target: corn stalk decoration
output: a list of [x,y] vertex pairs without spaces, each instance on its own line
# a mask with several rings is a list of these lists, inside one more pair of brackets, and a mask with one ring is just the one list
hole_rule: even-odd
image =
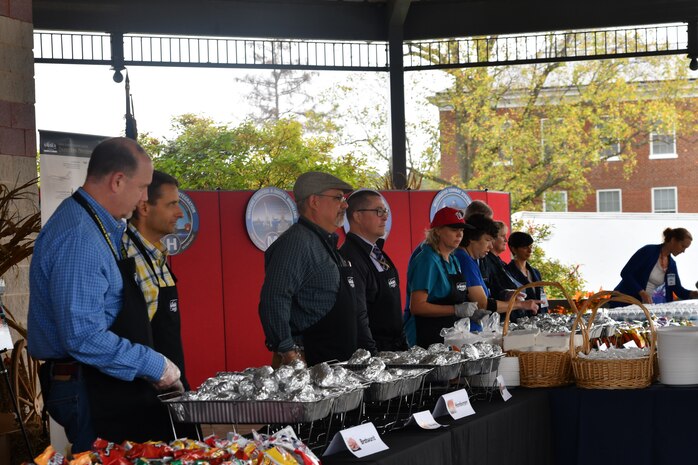
[[32,191],[31,187],[38,183],[37,177],[21,185],[11,188],[4,184],[0,183],[0,276],[32,254],[34,245],[34,240],[41,227],[41,215],[39,211],[26,215],[21,215],[17,204],[23,202],[31,202],[35,195]]

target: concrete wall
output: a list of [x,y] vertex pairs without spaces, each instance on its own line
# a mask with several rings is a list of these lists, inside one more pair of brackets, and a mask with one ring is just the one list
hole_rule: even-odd
[[[0,0],[0,182],[12,186],[17,182],[22,183],[37,176],[36,163],[36,135],[34,105],[35,101],[34,85],[32,0]],[[7,292],[4,298],[4,303],[20,320],[25,321],[28,304],[28,260],[3,276],[7,284]],[[38,209],[36,201],[16,205],[22,215]]]

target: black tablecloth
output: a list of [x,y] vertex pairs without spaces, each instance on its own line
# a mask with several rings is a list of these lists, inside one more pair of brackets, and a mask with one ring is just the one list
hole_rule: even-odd
[[560,465],[584,465],[610,462],[637,465],[698,464],[698,455],[695,451],[698,440],[695,424],[698,419],[698,387],[671,387],[655,384],[646,389],[634,390],[588,390],[571,387],[548,390],[552,416],[555,462]]
[[496,392],[491,402],[472,401],[476,414],[454,422],[443,418],[437,419],[442,423],[450,423],[449,427],[431,431],[410,427],[381,436],[390,449],[359,460],[346,451],[321,458],[324,465],[352,464],[411,465],[437,464],[450,465],[495,465],[499,464],[514,465],[543,465],[552,464],[552,442],[548,393],[544,390],[517,389],[512,391],[513,397],[506,404]]

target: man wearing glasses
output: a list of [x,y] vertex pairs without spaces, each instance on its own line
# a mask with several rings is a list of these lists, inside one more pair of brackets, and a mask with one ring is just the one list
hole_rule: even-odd
[[371,190],[360,190],[351,195],[348,200],[347,217],[350,226],[350,230],[340,251],[353,265],[359,314],[367,312],[371,334],[378,351],[393,351],[408,350],[403,327],[399,277],[392,260],[382,251],[389,213],[380,194]]
[[275,353],[271,365],[288,364],[304,356],[309,366],[328,360],[347,360],[358,347],[358,318],[355,300],[355,283],[350,263],[341,256],[338,249],[336,229],[342,225],[347,205],[345,195],[354,190],[349,184],[327,173],[307,172],[298,177],[293,190],[300,215],[299,221],[282,234],[265,252],[265,278],[261,291],[259,313],[268,349]]

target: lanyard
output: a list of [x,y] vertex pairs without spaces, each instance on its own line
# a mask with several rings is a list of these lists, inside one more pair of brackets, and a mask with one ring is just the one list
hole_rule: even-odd
[[97,225],[108,244],[116,261],[118,262],[120,258],[119,257],[108,233],[105,227],[92,207],[82,195],[78,190],[71,196],[87,211],[89,215]]
[[150,270],[149,273],[153,282],[157,283],[158,287],[161,287],[160,282],[161,280],[165,288],[167,286],[167,282],[165,278],[164,271],[164,266],[160,271],[160,275],[158,278],[157,272],[153,263],[150,253],[147,249],[143,243],[136,235],[132,230],[127,227],[126,233],[131,241],[132,241],[147,263]]

